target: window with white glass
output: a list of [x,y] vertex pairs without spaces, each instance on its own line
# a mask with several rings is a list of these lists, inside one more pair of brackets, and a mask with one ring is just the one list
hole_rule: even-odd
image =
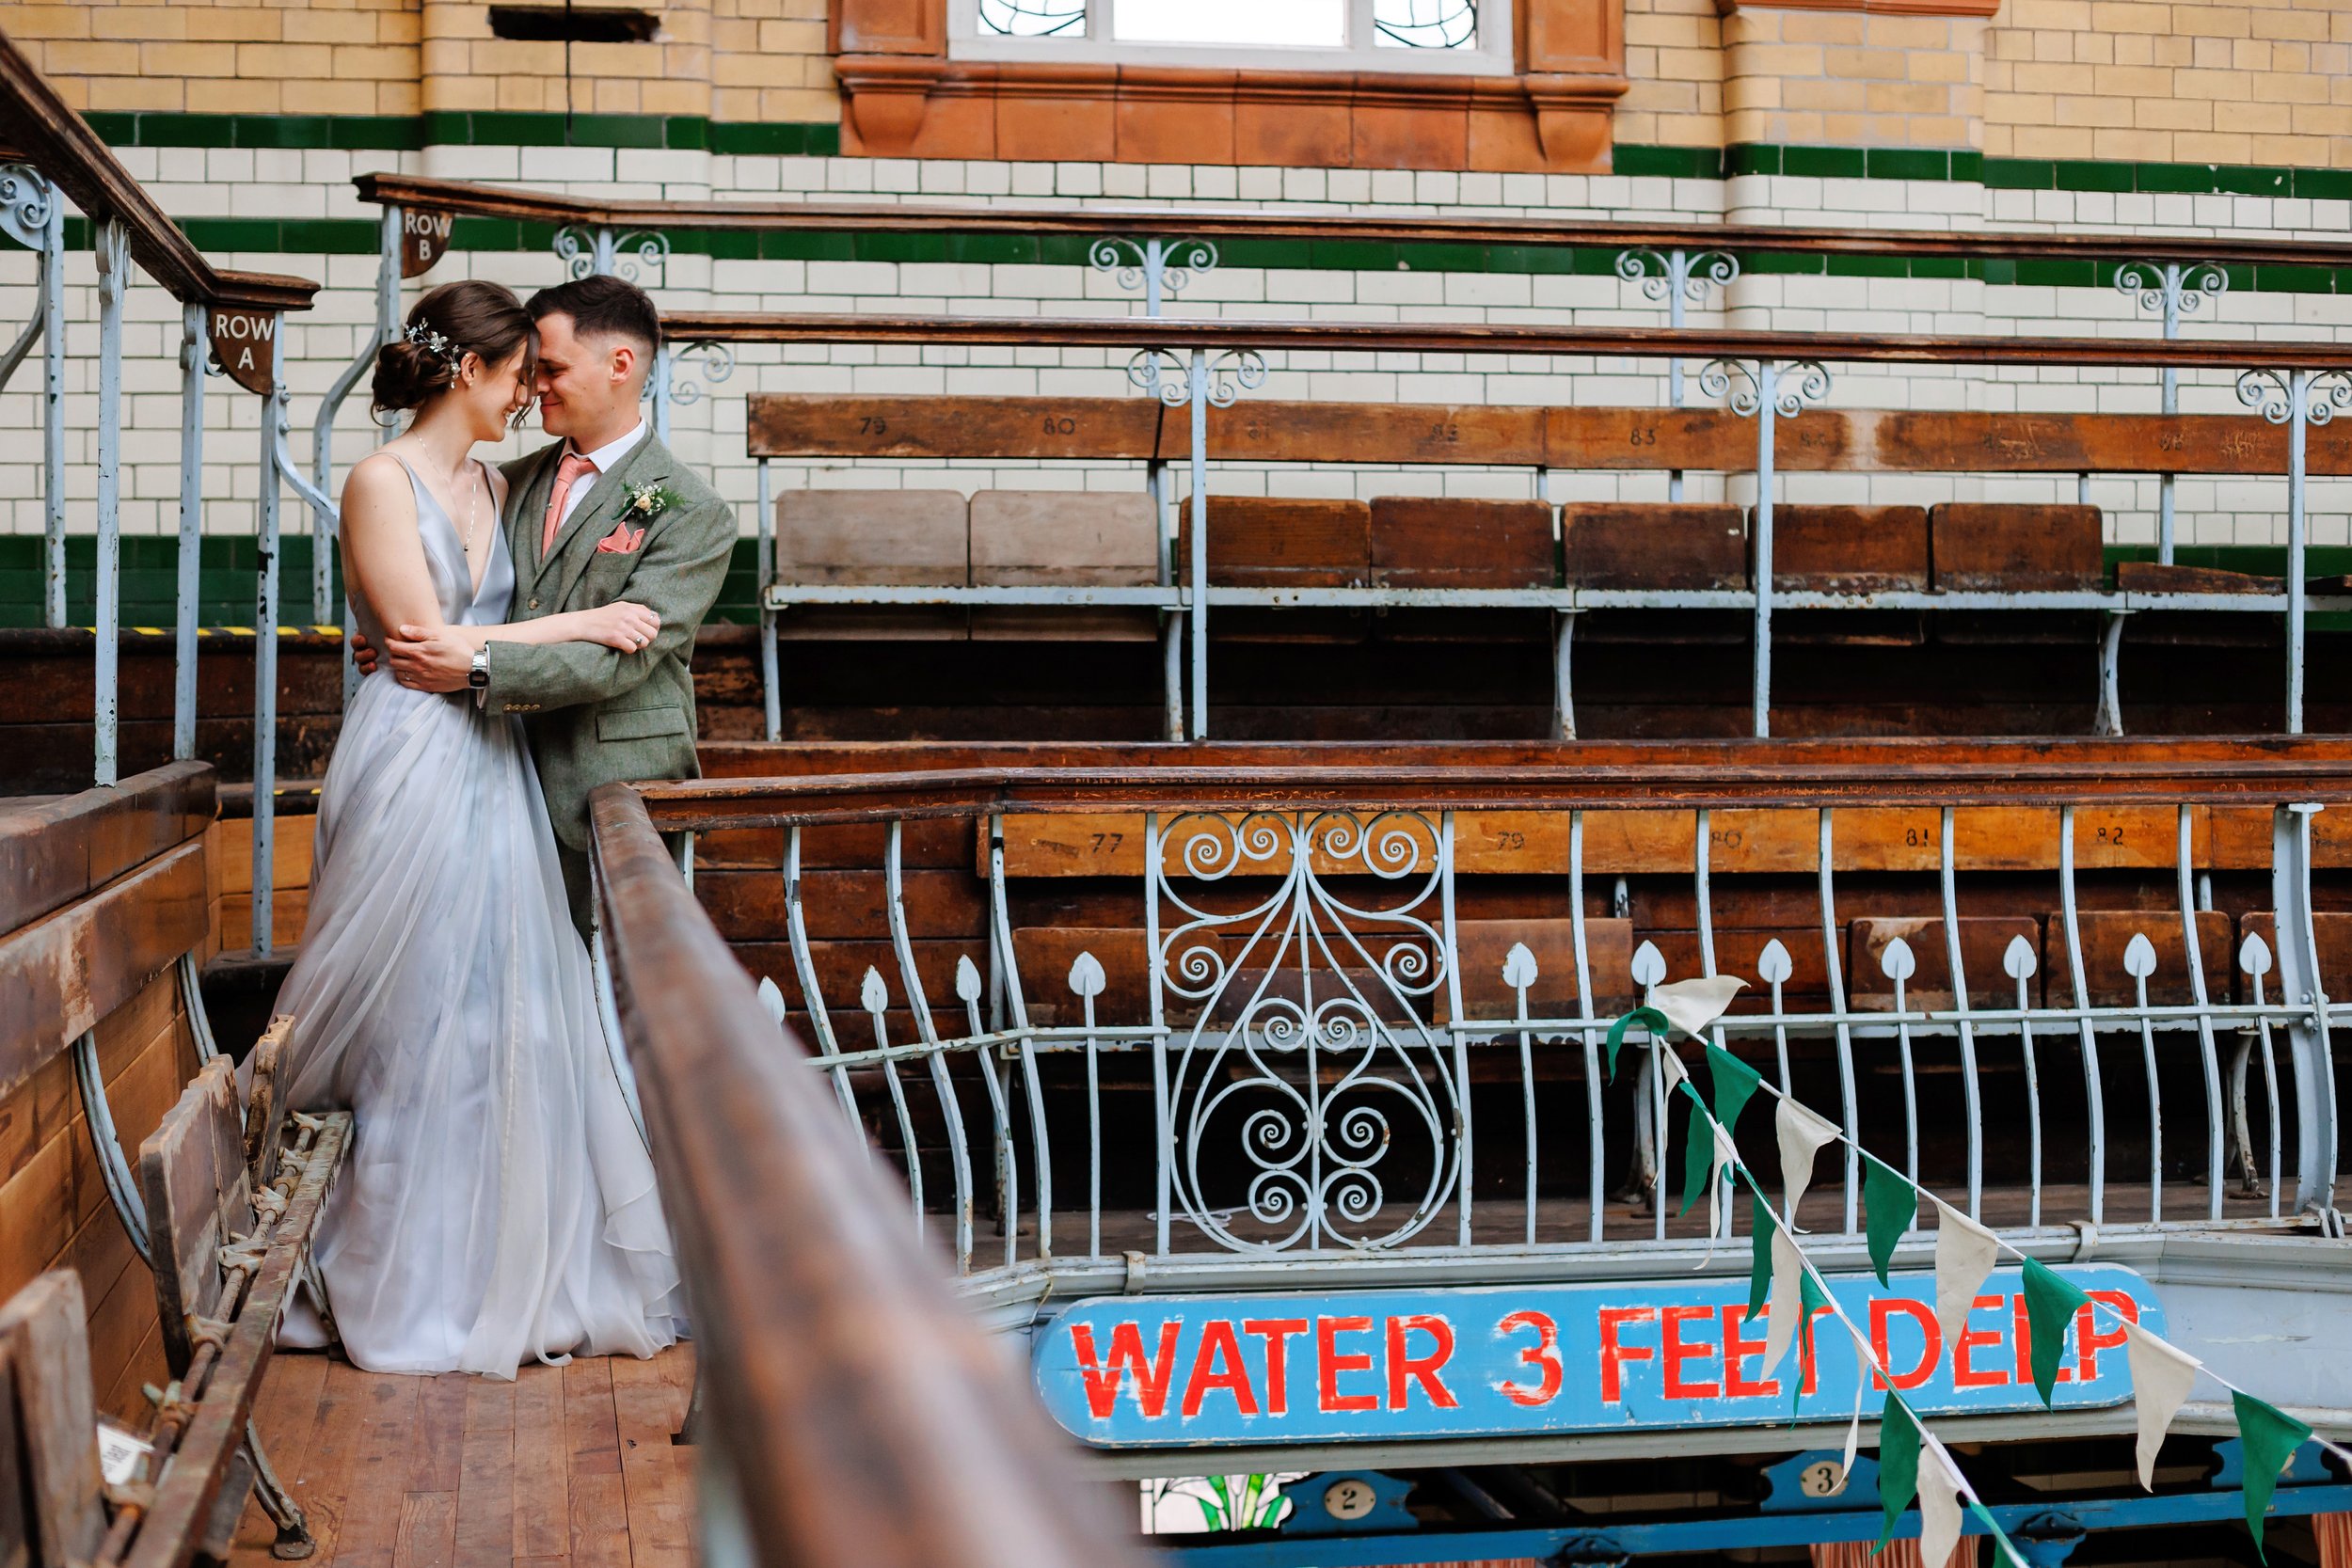
[[962,58],[1084,61],[1229,68],[1509,73],[1513,69],[1508,0],[949,0],[950,54]]

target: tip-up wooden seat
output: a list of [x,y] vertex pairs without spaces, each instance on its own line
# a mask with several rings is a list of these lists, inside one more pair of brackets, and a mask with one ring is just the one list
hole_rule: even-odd
[[[1558,573],[1551,507],[1543,501],[1434,497],[1383,497],[1370,501],[1371,583],[1374,587],[1409,589],[1545,589],[1557,585]],[[1548,638],[1549,614],[1539,610],[1431,609],[1391,609],[1375,617],[1380,638],[1397,641],[1493,641]]]
[[[859,587],[967,587],[971,580],[967,500],[956,490],[810,489],[786,492],[777,499],[776,575],[779,581],[797,585]],[[797,606],[778,617],[778,636],[788,639],[896,640],[961,640],[968,636],[968,613],[961,607],[849,606]]]
[[[228,1058],[210,1059],[140,1148],[138,1164],[166,1358],[174,1379],[159,1413],[158,1431],[177,1444],[175,1463],[159,1486],[149,1527],[193,1534],[201,1552],[224,1560],[248,1493],[257,1494],[278,1527],[279,1558],[308,1557],[313,1548],[306,1522],[273,1475],[251,1430],[250,1411],[272,1352],[285,1300],[308,1271],[309,1247],[325,1196],[348,1143],[349,1116],[289,1117],[281,1110],[275,1059],[291,1020],[277,1020],[262,1043],[270,1056],[267,1092],[250,1131]],[[271,1173],[266,1184],[256,1183],[255,1164]]]
[[[1372,568],[1370,506],[1357,499],[1211,496],[1207,499],[1206,575],[1210,586],[1306,589],[1360,587],[1369,583]],[[1240,641],[1348,642],[1362,641],[1368,624],[1365,611],[1350,608],[1295,610],[1240,608],[1220,610],[1211,618],[1211,637]],[[1188,577],[1192,515],[1189,504],[1181,507],[1176,562],[1180,581]]]
[[[996,489],[975,492],[969,508],[970,579],[974,586],[1041,587],[1148,587],[1159,582],[1162,538],[1152,498],[1140,491],[1037,491]],[[1154,641],[1159,635],[1158,613],[1151,609],[1052,607],[977,608],[971,616],[971,636],[977,641]]]

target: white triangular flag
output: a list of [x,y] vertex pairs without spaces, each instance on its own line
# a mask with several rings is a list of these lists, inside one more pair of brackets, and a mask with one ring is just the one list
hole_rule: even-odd
[[1940,1443],[1923,1432],[1916,1477],[1918,1502],[1921,1514],[1920,1560],[1923,1568],[1946,1568],[1960,1537],[1962,1513],[1959,1497],[1960,1475]]
[[1836,1127],[1793,1100],[1779,1099],[1775,1112],[1775,1124],[1785,1188],[1785,1219],[1793,1226],[1800,1201],[1811,1179],[1815,1159],[1819,1149],[1840,1135]]
[[1774,1226],[1771,1241],[1772,1274],[1767,1307],[1767,1330],[1761,1376],[1771,1377],[1796,1337],[1803,1311],[1803,1263],[1800,1252],[1784,1228]]
[[1955,1346],[1978,1293],[1998,1257],[1998,1244],[1994,1233],[1935,1198],[1940,1218],[1935,1251],[1935,1313],[1944,1347]]
[[1700,1037],[1724,1013],[1745,982],[1738,977],[1711,976],[1649,987],[1643,1005],[1654,1008],[1665,1016],[1674,1029],[1694,1037]]
[[1663,1093],[1671,1099],[1676,1085],[1687,1080],[1689,1075],[1686,1068],[1676,1052],[1662,1037],[1655,1041],[1657,1056],[1663,1078]]
[[1839,1481],[1830,1495],[1836,1496],[1843,1493],[1851,1478],[1858,1449],[1859,1432],[1869,1378],[1865,1362],[1865,1369],[1857,1377],[1855,1403],[1840,1463]]
[[2168,1427],[2191,1390],[2201,1363],[2176,1347],[2131,1323],[2124,1323],[2137,1426],[2137,1465],[2142,1488],[2153,1492],[2153,1473]]

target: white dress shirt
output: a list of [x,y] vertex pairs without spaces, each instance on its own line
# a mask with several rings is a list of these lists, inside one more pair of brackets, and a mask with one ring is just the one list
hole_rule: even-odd
[[[648,433],[647,422],[641,417],[633,428],[623,436],[584,455],[599,478],[612,473]],[[567,526],[576,511],[585,499],[594,483],[583,476],[582,481],[576,481],[566,496],[563,513],[558,521],[558,534]]]

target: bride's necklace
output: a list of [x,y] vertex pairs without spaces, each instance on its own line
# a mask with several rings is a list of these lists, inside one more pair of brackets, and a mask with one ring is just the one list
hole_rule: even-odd
[[469,485],[469,514],[466,526],[461,535],[461,552],[469,556],[471,540],[478,526],[482,483],[481,476],[477,473],[471,476],[473,483]]

